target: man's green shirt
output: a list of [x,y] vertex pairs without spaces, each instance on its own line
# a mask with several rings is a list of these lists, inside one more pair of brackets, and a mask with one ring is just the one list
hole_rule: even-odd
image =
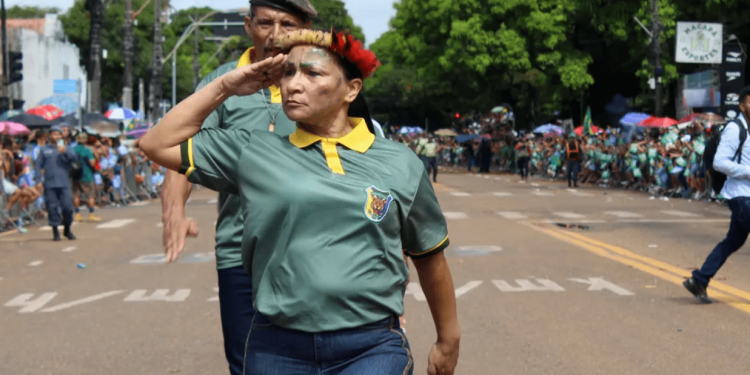
[[[203,129],[213,128],[255,130],[268,132],[269,125],[272,121],[271,114],[275,115],[275,133],[283,136],[291,134],[295,129],[295,123],[289,120],[281,108],[281,99],[280,92],[275,88],[264,90],[265,99],[268,103],[268,109],[261,93],[242,97],[233,96],[228,99],[220,106],[204,121]],[[239,196],[220,191],[219,200],[219,214],[216,226],[216,258],[218,270],[242,265],[241,249],[243,226],[244,221]],[[238,62],[230,62],[218,68],[203,79],[197,90],[224,74],[250,62],[251,48],[242,55]]]
[[310,332],[321,332],[355,327],[403,313],[403,300],[408,272],[402,257],[403,251],[414,258],[428,256],[442,251],[448,244],[446,223],[422,162],[404,145],[373,136],[362,119],[351,119],[359,123],[347,136],[333,140],[320,138],[300,129],[286,137],[263,131],[250,131],[246,128],[227,129],[204,129],[182,145],[183,166],[181,170],[193,182],[227,193],[238,194],[244,212],[243,265],[252,278],[255,308],[274,323],[282,327]]
[[90,164],[90,160],[95,160],[95,157],[91,149],[81,144],[79,144],[74,147],[74,151],[78,157],[82,167],[81,177],[79,181],[84,183],[88,183],[93,182],[93,170]]

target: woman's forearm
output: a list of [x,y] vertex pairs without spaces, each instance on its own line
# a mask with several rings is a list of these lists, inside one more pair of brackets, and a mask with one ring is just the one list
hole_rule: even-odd
[[439,342],[457,346],[460,340],[460,332],[458,320],[454,287],[452,278],[447,261],[443,253],[441,253],[422,259],[414,259],[413,262],[417,271],[422,289],[430,308],[435,325]]
[[168,112],[162,120],[139,140],[139,145],[149,159],[170,169],[178,169],[181,163],[179,145],[199,132],[205,119],[225,101],[229,96],[223,88],[221,76],[190,96]]

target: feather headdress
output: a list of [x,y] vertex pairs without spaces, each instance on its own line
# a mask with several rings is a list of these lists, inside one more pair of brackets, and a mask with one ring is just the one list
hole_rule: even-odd
[[308,30],[307,29],[293,31],[279,36],[276,40],[275,46],[283,50],[288,50],[297,45],[313,45],[329,49],[356,67],[364,78],[368,78],[372,76],[378,67],[381,65],[374,53],[364,48],[361,41],[355,39],[352,35],[334,31],[328,32],[316,30]]

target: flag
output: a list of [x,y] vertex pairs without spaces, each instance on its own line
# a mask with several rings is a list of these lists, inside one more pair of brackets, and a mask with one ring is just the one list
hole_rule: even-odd
[[584,128],[584,134],[589,135],[594,135],[593,129],[592,126],[592,121],[591,116],[590,105],[587,109],[584,120],[583,124]]

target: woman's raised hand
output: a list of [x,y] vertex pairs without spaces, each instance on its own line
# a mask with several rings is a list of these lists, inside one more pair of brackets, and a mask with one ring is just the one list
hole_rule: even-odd
[[221,77],[223,92],[231,96],[242,96],[251,95],[265,88],[267,88],[279,82],[283,74],[285,64],[287,60],[287,55],[281,54],[272,58],[268,58],[264,60],[237,68],[226,74]]

